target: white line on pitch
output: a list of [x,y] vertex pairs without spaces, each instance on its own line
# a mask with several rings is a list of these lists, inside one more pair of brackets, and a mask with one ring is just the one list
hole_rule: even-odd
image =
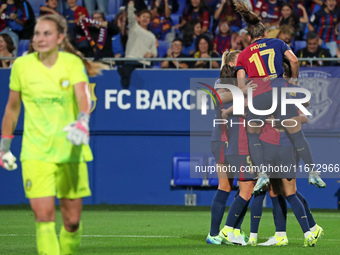
[[[82,237],[101,237],[108,238],[106,237],[121,238],[182,238],[178,236],[157,236],[149,235],[151,236],[145,235],[107,235],[82,235]],[[21,234],[0,234],[0,237],[34,237],[37,235]]]
[[144,235],[146,236],[141,235],[143,236],[135,235],[82,235],[82,237],[118,237],[135,238],[182,238],[178,236],[152,236]]

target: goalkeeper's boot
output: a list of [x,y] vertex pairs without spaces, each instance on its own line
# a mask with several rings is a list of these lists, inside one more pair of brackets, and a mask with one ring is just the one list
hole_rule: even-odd
[[316,224],[317,228],[315,231],[311,231],[311,232],[314,236],[316,240],[315,244],[317,242],[319,238],[321,238],[324,234],[324,232],[323,228],[318,225],[317,226]]
[[251,237],[247,243],[248,246],[256,246],[257,244],[257,239],[253,237],[252,238]]
[[309,175],[309,179],[308,177],[309,184],[314,185],[319,188],[326,188],[327,185],[326,184],[316,172],[310,172]]
[[222,243],[222,239],[219,235],[215,236],[211,236],[210,233],[209,233],[206,239],[206,241],[208,244],[212,244],[221,245]]
[[241,233],[239,229],[235,229],[233,232],[235,239],[231,238],[233,237],[231,236],[230,240],[233,244],[242,245],[244,246],[248,244],[247,243],[244,239],[244,238]]
[[233,230],[231,229],[229,229],[225,227],[219,232],[219,236],[222,240],[222,244],[223,243],[227,245],[233,245],[232,241],[234,241],[235,237],[233,233]]
[[311,233],[308,237],[305,238],[304,242],[303,247],[314,247],[316,243],[317,240],[315,239],[314,234]]
[[263,188],[269,184],[270,183],[269,176],[268,178],[267,174],[263,173],[264,174],[260,174],[258,179],[257,180],[256,184],[253,189],[253,194],[257,194],[263,191]]
[[282,237],[278,237],[275,233],[275,235],[269,238],[267,242],[262,243],[257,244],[260,246],[287,246],[288,244],[288,240],[287,236]]

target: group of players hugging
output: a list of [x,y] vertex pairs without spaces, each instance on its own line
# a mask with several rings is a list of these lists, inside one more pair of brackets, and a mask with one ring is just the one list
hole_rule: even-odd
[[[265,166],[285,166],[289,167],[298,165],[300,157],[304,162],[306,167],[313,165],[313,160],[310,148],[301,129],[301,124],[307,122],[307,117],[294,104],[287,104],[286,109],[286,114],[282,115],[280,105],[280,95],[278,99],[278,108],[271,116],[259,116],[248,110],[245,115],[233,115],[233,94],[223,84],[238,86],[246,97],[249,91],[252,95],[252,104],[256,110],[266,110],[271,108],[272,104],[273,88],[277,87],[278,95],[283,87],[298,87],[298,60],[287,44],[278,39],[266,39],[266,30],[259,17],[248,9],[244,3],[239,2],[234,5],[247,24],[247,31],[251,41],[250,45],[242,51],[225,52],[222,57],[222,62],[219,80],[215,84],[215,89],[223,104],[215,109],[217,119],[227,119],[229,125],[216,125],[212,133],[211,146],[217,165],[217,169],[223,169],[223,166],[232,166],[239,170],[235,174],[225,171],[218,171],[219,185],[212,202],[211,213],[211,227],[206,242],[210,244],[281,246],[289,245],[286,230],[287,208],[286,200],[288,201],[299,223],[304,234],[304,247],[314,246],[324,231],[315,221],[311,213],[307,202],[301,193],[296,190],[296,171],[287,171],[272,172],[265,171]],[[269,240],[263,243],[257,243],[257,235],[262,212],[263,199],[268,190],[273,204],[273,213],[276,232]],[[230,207],[225,225],[220,231],[220,225],[225,211],[226,203],[231,190],[234,177],[238,180],[239,190]],[[254,195],[251,207],[251,227],[249,238],[241,229],[241,224],[246,213],[249,202]],[[326,185],[317,173],[310,168],[308,182],[324,189]],[[268,121],[268,119],[284,121],[291,124],[284,127],[275,121]],[[229,123],[248,123],[248,125],[233,125]],[[247,167],[256,171],[241,171]],[[290,97],[299,97],[299,92]],[[245,99],[245,109],[247,104]]]

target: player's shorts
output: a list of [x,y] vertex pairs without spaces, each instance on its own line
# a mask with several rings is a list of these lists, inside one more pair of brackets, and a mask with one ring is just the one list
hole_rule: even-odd
[[250,181],[255,179],[256,175],[252,167],[252,163],[249,155],[228,155],[227,158],[231,168],[231,171],[234,172],[235,179],[236,177],[238,181]]
[[[277,108],[273,114],[275,118],[276,119],[283,120],[292,118],[299,115],[296,106],[292,104],[287,104],[286,107],[286,114],[284,115],[282,114],[281,109],[281,90],[282,89],[278,88]],[[253,101],[253,105],[256,110],[267,110],[271,108],[272,106],[272,97],[273,93],[272,90],[258,95],[252,98]],[[267,120],[268,115],[259,115],[252,113],[249,109],[247,115],[247,120],[259,119],[263,121]],[[286,96],[287,99],[291,99],[290,95],[288,93]],[[292,125],[287,123],[286,125]]]
[[227,164],[227,160],[225,155],[227,150],[227,143],[222,141],[211,141],[211,149],[215,159],[217,165],[218,164]]
[[23,160],[22,165],[23,181],[25,193],[27,198],[37,198],[55,196],[59,199],[63,198],[74,199],[91,196],[89,185],[87,166],[86,162],[80,163],[68,163],[58,164],[49,162],[45,162],[37,160]]
[[264,162],[267,169],[267,174],[272,178],[291,179],[296,178],[296,167],[295,169],[296,161],[294,147],[292,146],[282,146],[276,145],[262,141],[261,140],[264,156]]

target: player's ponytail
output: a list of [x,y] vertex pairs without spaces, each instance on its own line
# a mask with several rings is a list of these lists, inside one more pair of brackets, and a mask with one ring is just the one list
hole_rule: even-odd
[[68,37],[66,34],[65,38],[61,44],[61,48],[62,50],[73,54],[81,58],[85,66],[88,76],[93,77],[99,74],[101,74],[101,70],[103,69],[107,69],[109,68],[105,65],[101,63],[92,62],[92,61],[85,59],[83,54],[80,51],[76,50],[70,42]]
[[71,53],[79,57],[83,62],[85,66],[88,76],[95,76],[99,74],[100,74],[102,69],[107,69],[109,68],[105,65],[101,63],[96,63],[85,59],[83,54],[80,51],[76,50],[70,42],[67,33],[67,23],[65,18],[60,15],[52,14],[54,15],[45,15],[38,18],[38,22],[41,21],[46,20],[54,22],[56,24],[57,30],[59,34],[63,34],[65,37],[63,41],[60,46],[63,51]]
[[[220,78],[223,83],[236,83],[234,81],[232,82],[229,81],[230,80],[237,77],[235,77],[236,68],[235,66],[231,66],[228,64],[224,64],[220,71]],[[228,81],[229,82],[227,82],[223,79],[228,79]]]
[[235,10],[242,16],[244,20],[247,24],[247,29],[248,33],[252,39],[253,39],[266,36],[265,35],[265,28],[259,16],[253,12],[248,9],[247,5],[243,2],[239,1],[235,3]]

